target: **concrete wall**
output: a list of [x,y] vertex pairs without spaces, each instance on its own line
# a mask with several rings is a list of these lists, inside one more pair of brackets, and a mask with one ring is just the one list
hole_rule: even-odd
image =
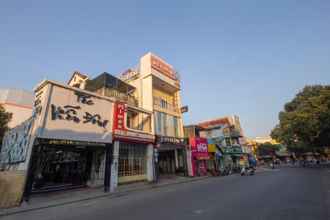
[[21,200],[23,195],[25,183],[26,175],[24,171],[3,171],[1,172],[0,173],[0,207],[2,208],[6,208],[20,205]]

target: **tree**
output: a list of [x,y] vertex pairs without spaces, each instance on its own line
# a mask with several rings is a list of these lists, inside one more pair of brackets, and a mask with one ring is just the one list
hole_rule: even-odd
[[273,144],[269,142],[264,142],[266,143],[259,144],[257,148],[257,153],[259,156],[272,155],[270,156],[275,155],[275,152],[279,150],[281,147],[281,145],[279,144]]
[[279,113],[279,124],[271,131],[271,137],[284,144],[291,150],[306,151],[321,147],[328,146],[330,145],[330,85],[323,86],[321,85],[315,85],[313,86],[307,86],[295,96],[293,100],[285,104],[284,110]]
[[3,137],[5,133],[8,129],[8,124],[10,121],[12,117],[12,113],[6,112],[3,106],[1,104],[0,107],[0,147],[2,144]]

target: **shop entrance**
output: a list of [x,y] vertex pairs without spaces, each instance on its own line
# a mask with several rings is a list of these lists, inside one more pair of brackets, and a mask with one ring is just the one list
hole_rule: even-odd
[[146,156],[147,149],[147,145],[143,144],[135,143],[130,143],[120,142],[119,153],[119,164],[118,171],[119,183],[131,182],[138,181],[142,181],[147,179],[147,154]]
[[166,151],[159,151],[158,162],[159,160],[159,174],[162,175],[168,175],[175,174],[175,169],[175,151],[173,150],[168,150]]
[[93,151],[91,147],[79,146],[46,146],[35,146],[35,149],[33,157],[34,161],[33,160],[34,165],[33,174],[32,193],[37,193],[69,189],[81,187],[85,187],[91,175],[93,156]]

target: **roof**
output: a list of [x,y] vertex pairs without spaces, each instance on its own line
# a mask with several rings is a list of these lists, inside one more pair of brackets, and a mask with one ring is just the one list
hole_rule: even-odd
[[103,73],[91,80],[88,80],[86,86],[86,90],[95,91],[100,88],[106,87],[107,88],[113,88],[121,92],[126,93],[130,93],[130,92],[135,90],[135,87],[114,76],[106,72]]
[[70,83],[74,76],[77,75],[82,78],[84,79],[88,79],[88,76],[79,72],[80,71],[74,71],[69,81],[67,82]]

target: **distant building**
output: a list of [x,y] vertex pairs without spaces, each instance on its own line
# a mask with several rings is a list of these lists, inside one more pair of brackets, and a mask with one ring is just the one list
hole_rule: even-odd
[[0,104],[4,107],[7,112],[11,112],[13,114],[12,119],[9,124],[8,126],[11,128],[15,127],[23,122],[32,116],[32,112],[34,96],[32,92],[27,91],[18,89],[0,89]]
[[258,144],[262,144],[268,142],[272,144],[279,144],[277,141],[268,136],[269,137],[257,137],[253,140]]

